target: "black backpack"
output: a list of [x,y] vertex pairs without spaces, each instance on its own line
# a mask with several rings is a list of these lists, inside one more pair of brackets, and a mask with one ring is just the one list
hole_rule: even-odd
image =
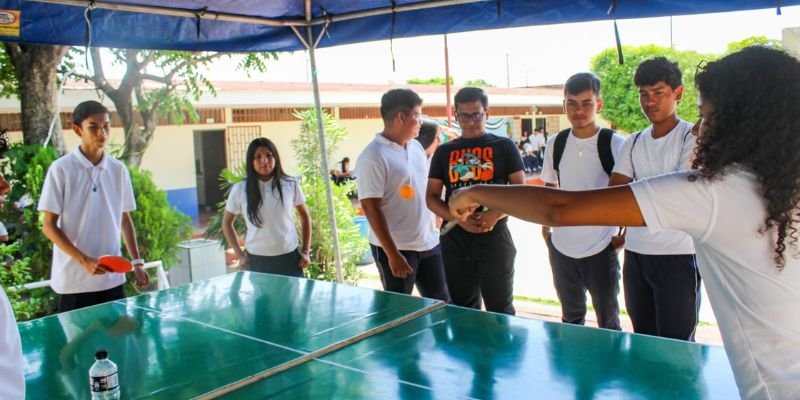
[[[615,163],[611,148],[611,142],[614,132],[613,130],[606,128],[600,129],[597,144],[599,157],[603,168],[607,175],[611,176]],[[556,175],[560,177],[559,166],[565,147],[568,136],[572,130],[568,128],[559,132],[554,142],[553,165]]]

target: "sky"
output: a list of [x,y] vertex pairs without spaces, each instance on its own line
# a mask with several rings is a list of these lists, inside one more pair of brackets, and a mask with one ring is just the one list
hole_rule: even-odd
[[[563,83],[573,73],[589,69],[591,58],[605,48],[616,47],[612,21],[594,22],[505,29],[447,35],[451,73],[457,85],[473,79],[483,79],[498,87],[515,87]],[[782,15],[778,16],[775,9],[703,15],[625,20],[617,20],[622,44],[634,46],[650,44],[708,53],[722,53],[728,43],[752,36],[765,36],[772,39],[782,39],[782,28],[800,26],[800,7],[782,7]],[[439,35],[394,40],[391,49],[389,40],[326,48],[317,51],[318,76],[321,82],[336,83],[403,83],[412,78],[443,77],[445,72],[444,51],[444,36]],[[304,50],[292,53],[279,53],[279,60],[269,62],[266,73],[252,75],[252,79],[277,82],[305,82],[309,80],[308,56]],[[231,60],[216,62],[207,74],[213,80],[248,80],[244,73],[236,71]],[[395,71],[392,67],[392,49],[394,54]]]

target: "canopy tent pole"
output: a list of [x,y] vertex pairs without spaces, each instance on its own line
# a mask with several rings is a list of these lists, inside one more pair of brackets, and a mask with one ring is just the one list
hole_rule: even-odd
[[[318,127],[318,136],[321,160],[320,165],[320,173],[325,183],[326,197],[328,209],[328,214],[331,230],[333,250],[334,250],[336,280],[339,284],[344,282],[341,258],[337,225],[334,207],[331,179],[328,179],[328,164],[321,104],[315,54],[315,49],[318,42],[313,36],[313,28],[311,24],[311,0],[305,0],[306,21],[307,23],[306,28],[307,40],[300,40],[308,48],[310,64],[313,95]],[[320,33],[320,37],[324,34],[327,27],[327,24]]]
[[447,38],[447,34],[444,34],[444,47],[445,69],[445,75],[446,97],[446,109],[447,123],[449,128],[452,128],[452,120],[453,112],[451,102],[451,88],[450,81],[449,58],[449,52]]

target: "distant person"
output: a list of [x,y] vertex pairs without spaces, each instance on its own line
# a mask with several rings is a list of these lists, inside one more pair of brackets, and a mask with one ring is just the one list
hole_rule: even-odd
[[[454,99],[457,119],[462,129],[462,137],[441,145],[434,154],[428,176],[426,199],[429,209],[446,220],[454,219],[447,209],[447,201],[455,189],[476,185],[492,183],[501,184],[524,184],[524,167],[516,146],[510,138],[497,136],[486,132],[486,122],[489,115],[489,98],[481,88],[465,87],[458,91]],[[513,303],[513,284],[516,249],[507,224],[507,216],[496,210],[476,211],[467,221],[461,221],[441,238],[443,255],[448,287],[454,304],[479,309],[482,303],[488,311],[515,315]],[[443,188],[446,200],[441,200]]]
[[523,130],[521,135],[519,143],[522,144],[529,141],[529,138],[530,134],[527,130]]
[[[620,331],[618,296],[619,290],[619,265],[616,249],[621,246],[621,240],[614,237],[615,229],[608,227],[584,226],[552,228],[543,224],[541,233],[548,247],[554,285],[561,304],[563,322],[584,325],[586,312],[586,291],[590,293],[599,327]],[[600,80],[591,73],[580,73],[572,76],[566,82],[564,92],[564,109],[571,127],[550,138],[544,158],[544,165],[541,176],[546,186],[575,191],[606,187],[624,139],[613,131],[599,126],[596,121],[596,116],[603,104],[600,94]]]
[[543,151],[545,147],[546,143],[546,138],[543,131],[543,128],[537,128],[534,133],[530,141],[533,148],[532,150],[532,154],[535,161],[535,170],[540,171],[541,169],[543,157]]
[[133,269],[139,286],[144,288],[149,282],[149,277],[143,268],[144,262],[140,256],[133,221],[130,214],[136,207],[129,173],[124,164],[105,152],[105,148],[110,132],[110,114],[106,107],[95,101],[85,101],[76,106],[72,114],[72,128],[82,141],[76,149],[53,162],[47,171],[38,206],[43,218],[43,233],[53,244],[51,280],[50,286],[59,296],[59,311],[63,312],[124,298],[125,274],[112,272],[109,268],[98,263],[97,258],[104,255],[121,255],[120,236],[124,239],[128,253],[132,258]]
[[695,78],[698,93],[700,117],[694,171],[683,171],[643,179],[627,185],[597,190],[573,192],[530,186],[475,186],[458,193],[449,200],[452,212],[466,220],[477,207],[487,206],[533,222],[551,225],[646,226],[657,229],[678,229],[693,237],[700,271],[719,326],[725,349],[742,399],[800,399],[800,319],[796,316],[800,297],[800,264],[797,235],[800,210],[800,103],[788,100],[800,93],[800,62],[785,52],[754,45],[701,67]]
[[[299,182],[284,173],[277,148],[269,139],[261,137],[253,140],[248,147],[246,157],[246,178],[233,186],[227,199],[222,222],[222,229],[229,247],[233,249],[239,261],[239,266],[250,271],[298,277],[303,277],[303,271],[310,263],[311,230],[312,226],[310,214],[305,204],[305,197]],[[241,214],[244,218],[246,225],[245,247],[246,251],[242,249],[234,225],[235,217]],[[295,211],[299,217],[302,237],[302,244],[298,240],[294,217]]]
[[379,272],[384,290],[398,293],[411,294],[415,284],[421,296],[451,302],[445,280],[440,246],[434,216],[425,206],[425,190],[427,173],[425,152],[419,141],[414,140],[420,130],[422,100],[417,93],[409,89],[392,89],[382,95],[380,110],[384,127],[367,146],[358,158],[357,167],[358,198],[370,226],[369,240],[372,254]]
[[434,153],[440,144],[441,143],[440,134],[441,126],[433,120],[425,118],[422,121],[419,133],[416,139],[422,146],[425,152],[426,157],[428,161],[428,165],[430,165],[430,161]]
[[[689,234],[673,229],[654,230],[640,227],[627,228],[625,240],[625,257],[623,267],[625,303],[636,333],[693,341],[698,318],[701,283],[696,261],[694,245]],[[625,141],[610,179],[610,186],[622,185],[645,178],[672,172],[690,170],[697,138],[691,134],[692,124],[678,118],[677,108],[683,94],[682,75],[679,65],[660,56],[640,63],[632,80],[638,89],[641,110],[652,125],[629,136]],[[694,206],[686,203],[687,209]]]
[[[0,397],[11,399],[25,399],[25,392],[24,361],[21,346],[21,340],[15,317],[8,298],[0,284],[0,386],[1,390]],[[5,196],[11,191],[11,187],[0,172],[0,207],[5,201]],[[6,130],[0,130],[0,158],[8,149]]]
[[351,173],[350,166],[349,167],[350,161],[349,157],[344,157],[341,161],[336,164],[336,168],[333,170],[334,178],[334,184],[340,185],[349,180],[355,179],[354,178]]
[[522,143],[523,157],[523,161],[524,169],[526,173],[532,173],[538,169],[538,163],[536,158],[534,154],[534,146],[529,139]]

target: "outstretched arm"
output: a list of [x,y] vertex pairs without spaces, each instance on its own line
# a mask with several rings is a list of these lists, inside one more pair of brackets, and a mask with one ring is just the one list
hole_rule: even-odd
[[465,219],[480,205],[503,212],[521,219],[549,226],[581,226],[586,225],[609,226],[646,226],[630,186],[622,186],[586,191],[565,191],[546,187],[528,186],[479,185],[463,189],[454,193],[449,202],[450,212],[459,219]]

